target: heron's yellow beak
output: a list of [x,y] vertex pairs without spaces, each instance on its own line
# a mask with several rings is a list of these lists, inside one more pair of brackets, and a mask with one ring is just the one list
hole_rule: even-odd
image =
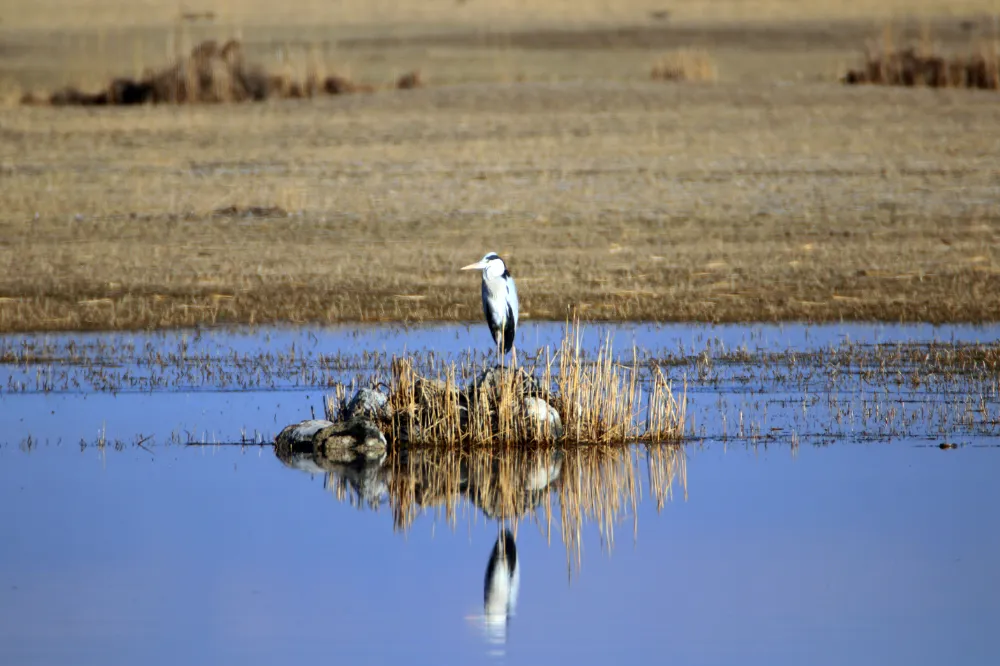
[[480,261],[463,267],[459,270],[483,270],[486,266],[485,262]]

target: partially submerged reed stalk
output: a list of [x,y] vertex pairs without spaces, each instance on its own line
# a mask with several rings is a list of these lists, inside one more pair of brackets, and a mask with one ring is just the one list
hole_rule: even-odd
[[[615,360],[610,337],[606,338],[593,361],[588,361],[583,353],[580,328],[570,327],[562,341],[559,353],[559,372],[556,380],[557,388],[554,403],[564,420],[565,439],[576,442],[599,443],[616,443],[636,441],[661,441],[682,437],[686,408],[686,394],[679,401],[674,395],[670,384],[659,368],[643,382],[637,350],[633,345],[631,363],[623,364]],[[648,391],[645,425],[641,425],[643,384]]]
[[680,439],[685,429],[686,395],[678,399],[662,371],[645,372],[633,347],[630,361],[624,364],[615,358],[610,338],[606,339],[593,358],[583,351],[579,326],[569,327],[555,358],[545,348],[529,371],[524,368],[458,368],[453,364],[438,369],[437,377],[421,376],[409,358],[394,358],[387,381],[390,419],[385,436],[394,442],[451,446],[460,445],[509,445],[567,443],[619,444],[643,441],[652,442]]

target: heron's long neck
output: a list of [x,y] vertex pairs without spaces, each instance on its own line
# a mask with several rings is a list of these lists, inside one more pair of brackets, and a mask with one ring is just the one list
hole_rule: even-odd
[[491,297],[497,297],[505,294],[506,287],[504,278],[502,276],[494,277],[488,277],[484,271],[483,278],[483,283]]

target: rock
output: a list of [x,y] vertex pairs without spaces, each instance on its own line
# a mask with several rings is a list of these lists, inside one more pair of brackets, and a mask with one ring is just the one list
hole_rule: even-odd
[[422,442],[423,435],[421,426],[416,420],[404,419],[400,419],[397,425],[398,430],[397,433],[399,442],[405,444],[417,444]]
[[278,456],[290,457],[294,454],[305,454],[335,462],[348,463],[358,458],[375,459],[385,455],[387,448],[386,440],[381,430],[369,419],[357,417],[344,421],[335,423],[325,420],[308,420],[285,427],[275,439],[275,449]]
[[368,388],[360,388],[347,406],[345,412],[345,418],[349,420],[355,418],[363,418],[375,421],[389,421],[392,414],[387,395],[374,389]]
[[483,371],[467,388],[465,392],[473,401],[485,393],[496,393],[501,381],[511,381],[503,375],[514,374],[513,381],[516,388],[519,384],[522,396],[537,396],[544,393],[536,380],[522,368],[501,368],[497,366]]
[[[431,378],[417,378],[414,389],[415,398],[417,403],[420,407],[433,409],[436,406],[443,404],[449,390],[447,382],[443,380]],[[450,390],[453,398],[456,402],[459,396],[459,392],[458,388],[453,386]]]
[[378,458],[386,453],[387,443],[382,431],[368,419],[357,417],[346,421],[334,423],[318,431],[313,438],[313,446],[317,454],[334,461],[350,461],[360,456],[371,459]]
[[560,438],[563,433],[561,418],[557,410],[540,397],[528,396],[523,399],[522,409],[529,428],[533,431],[535,437],[539,439]]
[[293,424],[286,427],[279,433],[275,439],[276,445],[283,447],[289,447],[298,448],[298,445],[307,445],[312,446],[313,439],[316,433],[333,425],[333,423],[327,420],[306,420],[297,424]]

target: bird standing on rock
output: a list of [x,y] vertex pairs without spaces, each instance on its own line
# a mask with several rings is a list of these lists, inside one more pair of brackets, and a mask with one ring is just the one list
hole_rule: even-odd
[[505,354],[513,349],[515,333],[518,321],[518,313],[519,305],[517,292],[514,281],[504,261],[495,252],[489,252],[480,261],[462,268],[462,270],[482,270],[482,300],[484,313],[501,360]]

